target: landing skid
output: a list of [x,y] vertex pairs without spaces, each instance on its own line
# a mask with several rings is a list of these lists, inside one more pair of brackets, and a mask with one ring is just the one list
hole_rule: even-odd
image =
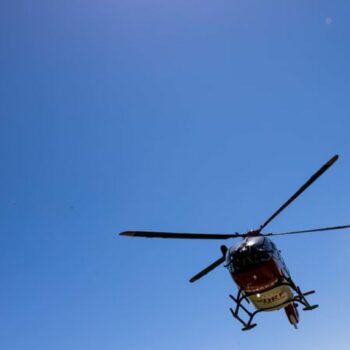
[[[235,302],[236,306],[234,309],[230,308],[231,313],[234,318],[240,322],[243,326],[242,331],[246,331],[254,328],[257,324],[253,322],[254,317],[259,313],[265,311],[270,311],[276,309],[276,307],[261,309],[256,310],[252,312],[247,309],[241,302],[245,301],[250,304],[248,297],[256,293],[245,293],[240,289],[235,298],[232,294],[228,296]],[[316,309],[319,305],[311,305],[305,297],[315,293],[314,290],[302,293],[299,287],[297,287],[291,279],[288,279],[274,286],[273,288],[280,286],[287,286],[291,288],[296,294],[291,299],[286,302],[279,305],[278,308],[281,308],[293,302],[298,303],[304,306],[303,311],[310,311]],[[248,321],[244,321],[239,314],[241,309],[248,317]],[[264,290],[263,292],[268,290]]]

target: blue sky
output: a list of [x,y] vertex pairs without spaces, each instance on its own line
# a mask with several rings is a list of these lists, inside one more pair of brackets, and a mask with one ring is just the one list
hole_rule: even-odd
[[282,312],[259,315],[257,328],[245,334],[230,316],[228,295],[236,290],[225,268],[220,268],[192,286],[187,280],[218,257],[220,242],[199,242],[132,239],[116,236],[122,230],[158,230],[200,232],[242,232],[259,226],[316,170],[336,152],[341,156],[338,162],[268,227],[274,232],[325,226],[349,224],[350,172],[349,139],[350,38],[350,5],[345,1],[191,1],[149,0],[30,2],[5,0],[0,5],[1,80],[0,85],[0,158],[2,162],[0,188],[0,277],[0,348],[12,350],[167,349],[270,349],[272,344],[283,344],[284,349],[348,350],[349,301],[347,297],[350,244],[349,232],[334,232],[276,239],[294,279],[304,290],[317,289],[312,301],[321,305],[317,311],[301,314],[300,330],[294,331]]

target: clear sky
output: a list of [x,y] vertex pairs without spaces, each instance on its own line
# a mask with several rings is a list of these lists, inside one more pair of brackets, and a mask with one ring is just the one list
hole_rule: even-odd
[[294,331],[282,311],[257,316],[258,328],[244,334],[229,313],[230,301],[227,295],[237,290],[223,266],[193,285],[188,283],[189,278],[220,256],[220,242],[131,239],[116,235],[123,230],[156,230],[227,233],[257,228],[316,170],[335,153],[340,153],[339,161],[268,227],[270,232],[350,224],[350,143],[349,139],[350,121],[350,5],[348,1],[217,0],[170,0],[31,1],[5,0],[0,3],[0,157],[1,161],[0,184],[0,348],[6,350],[106,350],[271,349],[271,345],[286,349],[349,350],[349,277],[350,232],[333,232],[275,239],[295,280],[304,290],[317,289],[317,294],[309,298],[321,306],[317,311],[301,313],[300,330]]

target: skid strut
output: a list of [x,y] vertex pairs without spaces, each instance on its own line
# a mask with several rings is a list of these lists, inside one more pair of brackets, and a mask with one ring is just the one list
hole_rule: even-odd
[[[243,304],[242,306],[242,301],[245,300],[249,303],[249,299],[247,297],[243,296],[243,294],[241,290],[239,290],[236,299],[233,295],[229,295],[229,296],[236,304],[235,310],[234,311],[231,307],[230,309],[232,316],[237,320],[244,326],[242,329],[244,331],[249,330],[253,328],[257,325],[256,323],[252,323],[252,321],[256,313],[257,313],[261,310],[257,310],[253,312],[250,312]],[[239,315],[239,311],[242,310],[249,316],[248,322],[245,322]]]

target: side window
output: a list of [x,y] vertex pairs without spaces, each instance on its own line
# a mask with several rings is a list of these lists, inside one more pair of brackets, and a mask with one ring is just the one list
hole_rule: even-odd
[[264,244],[263,246],[264,250],[270,252],[272,249],[273,251],[273,243],[267,239],[264,240]]
[[276,257],[280,257],[280,252],[276,246],[272,241],[270,241],[271,243],[272,248],[273,252],[273,255],[278,256]]

